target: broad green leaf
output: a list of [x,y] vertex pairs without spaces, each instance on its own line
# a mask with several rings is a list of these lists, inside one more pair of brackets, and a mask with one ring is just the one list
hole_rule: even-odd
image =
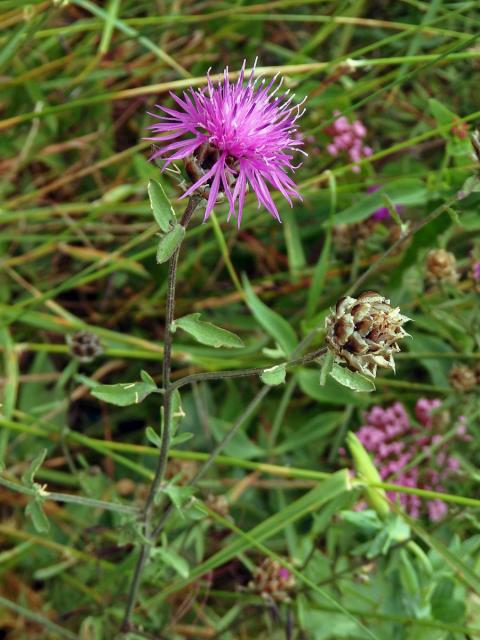
[[282,364],[276,365],[270,368],[264,370],[260,377],[262,381],[267,385],[274,386],[286,383],[285,382],[286,374],[286,366],[283,362]]
[[192,336],[200,343],[217,348],[221,347],[232,348],[241,348],[245,345],[238,336],[227,330],[216,326],[211,323],[200,320],[201,313],[193,313],[177,320],[173,323],[172,330],[176,330],[176,328],[181,328]]
[[248,305],[255,318],[263,328],[280,346],[288,357],[293,352],[297,344],[297,337],[292,327],[285,319],[265,305],[254,292],[246,275],[244,275],[242,279]]
[[148,184],[148,192],[151,208],[155,219],[160,228],[163,233],[168,233],[171,227],[176,224],[176,215],[174,210],[160,183],[155,180],[151,179]]
[[427,201],[428,193],[425,185],[420,179],[407,178],[403,179],[393,180],[388,184],[381,187],[375,192],[363,196],[359,198],[349,207],[334,217],[333,221],[335,225],[349,223],[359,222],[367,218],[378,209],[384,206],[384,202],[383,195],[387,195],[391,202],[395,205],[399,204],[408,205],[423,204]]
[[186,560],[171,549],[162,547],[153,549],[151,553],[152,561],[155,562],[156,558],[160,558],[163,562],[175,570],[182,578],[187,578],[189,574],[189,566]]
[[28,468],[22,476],[22,482],[26,485],[30,487],[34,485],[34,479],[35,475],[42,464],[45,458],[47,453],[47,449],[42,449],[33,460],[30,464]]
[[371,392],[375,390],[374,380],[357,372],[353,372],[346,368],[334,363],[330,371],[329,375],[342,385],[356,392]]
[[40,500],[34,497],[28,504],[25,510],[26,515],[30,516],[32,520],[34,526],[37,532],[42,533],[47,533],[50,528],[50,524],[43,510],[42,505]]
[[94,386],[91,392],[93,396],[101,400],[117,406],[126,406],[140,403],[150,394],[159,391],[155,384],[147,382],[137,382],[133,383],[122,383],[110,385],[103,385],[99,384]]
[[157,248],[156,258],[158,265],[168,261],[183,241],[185,234],[185,228],[179,224],[175,224],[168,233],[161,238]]

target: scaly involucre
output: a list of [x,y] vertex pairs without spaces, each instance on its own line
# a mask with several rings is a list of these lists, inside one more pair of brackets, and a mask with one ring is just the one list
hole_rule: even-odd
[[171,94],[179,108],[172,109],[156,104],[163,114],[150,114],[161,121],[149,127],[157,136],[146,138],[160,145],[150,159],[165,158],[164,170],[172,161],[195,157],[200,170],[193,185],[186,190],[182,197],[187,197],[200,188],[210,188],[204,192],[207,199],[205,219],[209,216],[220,193],[224,192],[229,204],[229,217],[233,214],[240,226],[248,187],[256,194],[259,207],[263,206],[280,222],[279,213],[270,193],[271,187],[279,191],[292,206],[292,197],[301,198],[288,172],[297,169],[292,163],[293,154],[303,144],[295,123],[302,114],[299,105],[292,105],[293,95],[289,97],[289,91],[276,95],[282,84],[275,76],[268,85],[261,79],[253,80],[255,66],[244,85],[245,66],[244,62],[237,81],[231,84],[226,68],[223,81],[214,86],[209,75],[206,89],[183,91],[183,98]]

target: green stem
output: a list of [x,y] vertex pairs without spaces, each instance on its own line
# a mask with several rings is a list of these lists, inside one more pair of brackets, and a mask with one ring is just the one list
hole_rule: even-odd
[[4,477],[0,477],[0,485],[15,492],[34,497],[40,494],[41,498],[49,501],[53,501],[65,503],[77,504],[88,507],[112,511],[120,513],[137,514],[139,509],[127,505],[89,498],[73,494],[54,492],[49,492],[44,490],[27,487],[15,482],[8,480]]
[[[175,387],[170,383],[173,337],[171,329],[174,318],[176,277],[180,245],[170,259],[169,263],[165,323],[165,328],[163,358],[163,385],[164,389],[163,402],[163,421],[160,450],[155,473],[145,504],[142,517],[143,525],[143,533],[147,541],[141,547],[130,587],[121,630],[127,632],[130,628],[130,621],[137,599],[142,575],[150,554],[150,543],[152,539],[151,528],[151,521],[154,502],[164,476],[167,463],[170,440],[172,405],[172,397]],[[180,222],[185,229],[189,222],[201,200],[200,196],[191,196]]]

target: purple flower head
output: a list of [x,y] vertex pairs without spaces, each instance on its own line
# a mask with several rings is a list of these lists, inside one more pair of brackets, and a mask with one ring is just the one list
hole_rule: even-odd
[[[334,111],[336,118],[332,124],[324,130],[331,138],[331,142],[326,146],[327,151],[331,156],[336,157],[341,152],[346,152],[354,163],[358,162],[363,158],[372,155],[373,151],[370,147],[365,145],[363,140],[367,134],[367,129],[359,119],[351,123],[346,117],[341,115],[339,111]],[[352,171],[358,173],[361,169],[356,164],[352,167]]]
[[472,267],[472,276],[474,280],[480,280],[480,261],[475,261]]
[[[389,209],[386,207],[381,207],[373,212],[370,218],[378,222],[382,222],[390,218],[391,215]],[[370,185],[367,189],[367,193],[374,193],[380,189],[380,185]],[[402,208],[399,204],[394,208],[399,214]]]
[[293,105],[289,91],[278,93],[283,81],[275,76],[267,85],[264,78],[253,80],[255,65],[245,83],[245,61],[236,82],[230,83],[227,67],[222,81],[215,86],[208,75],[206,88],[184,92],[182,98],[171,94],[178,107],[174,109],[156,105],[164,113],[151,115],[160,121],[149,127],[156,135],[148,139],[160,145],[151,158],[164,157],[164,170],[172,161],[195,157],[200,167],[200,175],[181,197],[187,197],[200,188],[209,188],[204,220],[208,218],[219,195],[224,193],[229,203],[229,217],[234,214],[240,227],[246,194],[248,187],[255,193],[259,207],[263,206],[280,222],[279,213],[270,193],[271,188],[278,190],[292,206],[292,197],[301,198],[288,172],[297,169],[292,163],[293,153],[300,150],[303,142],[297,134],[296,122],[301,115],[300,105]]
[[[415,404],[415,412],[420,428],[413,424],[403,405],[397,402],[388,407],[374,406],[365,416],[365,423],[356,434],[366,450],[370,452],[383,480],[393,481],[401,486],[444,492],[444,482],[449,480],[458,473],[460,466],[458,459],[445,448],[442,435],[435,431],[435,413],[441,406],[441,400],[421,398]],[[415,519],[424,513],[431,521],[438,521],[446,516],[447,506],[440,500],[429,500],[424,506],[418,495],[387,492],[388,497],[392,500],[398,500],[402,506]],[[456,439],[465,442],[469,440],[464,417],[460,417],[456,424]],[[422,460],[418,465],[413,462],[421,456]]]

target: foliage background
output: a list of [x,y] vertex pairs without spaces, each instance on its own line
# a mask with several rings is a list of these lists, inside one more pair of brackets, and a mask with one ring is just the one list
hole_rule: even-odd
[[[381,291],[413,319],[412,336],[397,359],[397,374],[382,375],[373,394],[356,394],[329,380],[321,388],[318,367],[295,368],[284,386],[273,388],[195,491],[200,500],[210,492],[228,497],[231,512],[227,521],[176,514],[149,567],[132,638],[342,638],[449,639],[480,637],[478,500],[478,401],[475,393],[461,395],[450,387],[447,374],[454,363],[478,361],[478,295],[469,276],[470,251],[477,251],[479,194],[455,202],[455,195],[476,168],[462,124],[472,130],[480,115],[478,82],[480,13],[477,2],[277,0],[268,3],[153,1],[67,2],[4,0],[0,3],[0,224],[0,339],[3,371],[0,458],[4,467],[0,514],[0,637],[9,638],[114,638],[121,618],[137,540],[131,516],[80,504],[43,503],[51,530],[39,534],[25,508],[30,497],[11,489],[43,448],[48,453],[35,478],[51,490],[136,506],[143,500],[158,450],[145,438],[146,426],[159,427],[158,396],[126,408],[112,407],[90,396],[89,379],[109,383],[138,380],[143,368],[160,383],[166,268],[155,264],[155,233],[146,191],[149,178],[160,180],[173,200],[179,195],[173,180],[147,161],[149,144],[143,140],[153,104],[170,100],[168,91],[203,83],[206,70],[238,69],[244,59],[278,69],[299,100],[308,94],[307,111],[302,120],[309,156],[297,174],[304,200],[292,209],[278,201],[284,224],[278,225],[250,199],[241,229],[227,222],[224,204],[209,224],[191,226],[180,262],[177,315],[195,312],[241,336],[247,347],[235,353],[202,347],[179,333],[175,339],[175,377],[201,370],[274,365],[275,332],[252,301],[246,305],[243,274],[248,276],[257,297],[289,323],[279,332],[294,345],[322,322],[331,304],[391,245],[395,223],[379,224],[362,239],[360,228],[380,203],[365,194],[369,185],[381,185],[413,225],[450,198],[455,204],[420,231],[368,281],[368,287]],[[394,506],[388,519],[353,511],[358,495],[330,477],[331,496],[323,478],[351,462],[341,453],[347,431],[359,428],[366,407],[400,400],[411,410],[419,396],[440,397],[453,416],[466,415],[472,441],[456,454],[462,464],[445,522],[412,521]],[[202,462],[261,387],[258,377],[185,387],[181,429],[194,437],[174,448],[170,473],[176,487]],[[355,174],[347,158],[333,159],[324,151],[335,109],[364,121],[374,153]],[[289,558],[299,574],[292,601],[271,607],[246,587],[265,554]],[[455,253],[462,276],[458,286],[427,287],[423,263],[428,249],[444,246]],[[82,327],[98,335],[105,352],[89,365],[70,357],[66,338]],[[350,228],[350,244],[345,251],[331,230],[331,219]],[[312,502],[302,510],[302,495]]]

